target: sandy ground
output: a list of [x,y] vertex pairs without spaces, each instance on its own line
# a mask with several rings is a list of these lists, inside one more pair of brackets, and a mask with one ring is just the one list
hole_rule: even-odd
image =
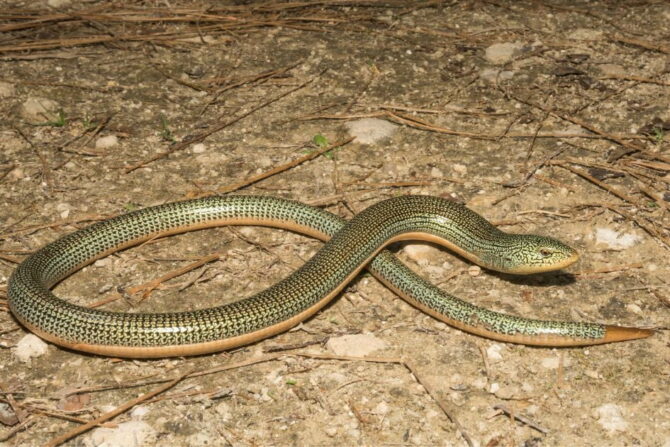
[[[65,445],[250,445],[315,445],[638,446],[670,446],[669,229],[670,131],[670,5],[664,1],[612,2],[426,2],[328,1],[303,4],[236,2],[208,9],[204,2],[143,2],[135,8],[104,2],[5,2],[0,5],[0,447],[44,445],[86,422],[152,391],[162,391],[96,428],[73,438]],[[494,342],[452,329],[406,304],[369,275],[361,276],[331,305],[295,330],[232,352],[182,359],[132,361],[95,357],[32,342],[7,310],[6,280],[21,259],[44,244],[97,220],[146,206],[230,190],[299,199],[348,218],[383,198],[406,194],[431,194],[459,200],[508,231],[552,235],[578,248],[583,259],[567,271],[521,278],[477,270],[438,247],[396,246],[406,264],[445,289],[485,307],[534,318],[592,321],[660,329],[651,339],[585,348],[544,349]],[[279,281],[316,252],[322,243],[292,233],[262,228],[218,228],[164,239],[108,257],[73,275],[56,288],[57,294],[80,304],[111,300],[106,309],[137,312],[202,308],[243,297]],[[127,291],[216,252],[221,258],[164,283],[145,300]],[[239,184],[318,150],[318,143],[345,141],[355,130],[360,139],[250,184]],[[213,369],[209,374],[185,378],[163,390],[165,380]],[[24,345],[36,346],[35,356],[26,360]]]

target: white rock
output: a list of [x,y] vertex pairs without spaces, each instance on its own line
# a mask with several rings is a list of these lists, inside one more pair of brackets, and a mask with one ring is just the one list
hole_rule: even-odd
[[54,121],[59,118],[58,111],[60,107],[58,103],[49,99],[37,97],[30,97],[22,104],[20,112],[21,116],[27,121],[33,124],[43,123],[49,121]]
[[494,64],[503,64],[511,60],[514,56],[520,52],[522,45],[518,43],[505,42],[507,43],[502,43],[494,44],[488,47],[485,51],[485,58],[490,62]]
[[503,358],[501,352],[503,348],[500,344],[493,344],[487,348],[486,351],[488,359],[493,362],[498,362],[502,360]]
[[382,401],[374,408],[373,412],[379,415],[385,415],[387,414],[389,410],[389,406],[386,402]]
[[30,363],[32,357],[38,357],[44,355],[47,351],[48,345],[38,337],[32,334],[27,334],[18,342],[16,347],[14,350],[14,354],[21,362]]
[[[546,357],[542,359],[541,364],[544,368],[551,369],[558,369],[561,362],[560,356],[558,355],[552,357]],[[563,363],[563,367],[569,367],[572,363],[571,357],[564,356],[562,361]]]
[[606,430],[612,432],[621,432],[625,431],[627,427],[627,423],[623,417],[621,407],[615,404],[608,403],[610,404],[605,404],[599,407],[595,410],[595,414],[601,426]]
[[16,92],[15,87],[13,84],[2,81],[0,81],[0,98],[3,98],[15,96]]
[[24,171],[21,167],[16,167],[9,172],[8,177],[15,180],[21,180],[27,177]]
[[97,139],[95,143],[95,147],[98,149],[104,149],[113,147],[117,145],[118,145],[118,137],[115,135],[106,135],[108,136],[101,137]]
[[633,246],[642,238],[636,234],[630,233],[620,233],[608,228],[596,228],[595,236],[596,242],[603,244],[613,249],[625,249]]
[[206,148],[205,144],[201,143],[196,143],[198,144],[194,144],[192,148],[193,153],[195,153],[197,154],[205,152]]
[[455,163],[457,164],[453,164],[452,167],[453,171],[461,175],[465,175],[467,172],[467,167],[466,165]]
[[541,364],[544,368],[549,369],[556,369],[559,367],[560,359],[557,357],[547,357],[542,359]]
[[376,118],[364,118],[354,121],[350,121],[345,124],[351,136],[355,137],[357,143],[366,144],[373,144],[385,138],[391,137],[396,130],[398,126],[389,122],[388,121]]
[[64,219],[68,217],[71,210],[71,205],[67,203],[63,202],[62,203],[58,203],[54,208],[58,211],[61,218]]
[[468,267],[467,272],[469,276],[474,277],[480,276],[482,271],[481,267],[476,265],[473,265]]
[[141,446],[152,445],[155,440],[156,434],[155,430],[148,424],[142,421],[127,421],[119,424],[117,428],[113,429],[101,427],[93,431],[90,438],[91,443],[88,445],[95,446],[116,447],[137,447]]
[[71,0],[47,0],[47,5],[52,8],[61,8],[69,6],[71,4]]
[[135,419],[140,419],[149,413],[149,409],[145,406],[138,406],[133,408],[131,412],[131,416]]
[[403,249],[404,253],[411,259],[419,265],[423,265],[427,264],[431,262],[435,262],[439,259],[440,253],[440,249],[430,245],[426,244],[407,244]]
[[638,314],[638,315],[642,313],[642,309],[637,304],[631,303],[626,305],[626,309],[630,312],[633,313]]
[[325,430],[326,435],[330,437],[335,437],[337,433],[337,428],[333,427],[327,427]]
[[386,348],[387,344],[382,340],[371,334],[353,334],[330,338],[326,346],[336,355],[359,357],[363,357],[368,355],[375,351]]

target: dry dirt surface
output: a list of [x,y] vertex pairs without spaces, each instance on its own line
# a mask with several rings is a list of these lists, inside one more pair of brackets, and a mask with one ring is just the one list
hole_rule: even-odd
[[[3,0],[0,7],[0,446],[224,446],[670,446],[670,262],[670,61],[670,4],[666,1],[385,1],[251,2]],[[481,270],[441,249],[416,243],[394,247],[406,264],[445,290],[483,307],[534,318],[590,321],[658,329],[653,337],[624,343],[569,349],[535,348],[492,341],[456,330],[416,310],[369,275],[361,275],[329,306],[292,331],[232,351],[189,358],[132,361],[87,355],[35,340],[11,315],[7,300],[7,279],[22,259],[46,243],[99,220],[139,208],[199,196],[228,193],[268,195],[296,199],[349,218],[381,199],[408,194],[438,195],[464,203],[507,231],[554,235],[579,249],[582,260],[565,271],[521,278]],[[204,308],[245,297],[283,279],[318,251],[322,242],[281,230],[242,227],[211,229],[165,238],[103,258],[57,285],[54,293],[76,303],[126,313]]]

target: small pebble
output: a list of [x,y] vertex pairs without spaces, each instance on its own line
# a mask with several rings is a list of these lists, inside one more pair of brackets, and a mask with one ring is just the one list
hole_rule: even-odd
[[2,81],[0,81],[0,98],[12,97],[16,95],[16,91],[14,85],[10,83]]
[[606,430],[610,432],[621,432],[625,431],[627,427],[627,423],[623,417],[623,413],[621,407],[615,404],[609,403],[600,406],[594,410],[594,415],[598,420],[599,424]]
[[503,348],[500,344],[493,344],[487,348],[486,351],[487,356],[490,362],[498,362],[504,359],[501,353],[501,352]]
[[468,266],[467,272],[469,276],[475,277],[480,275],[482,270],[481,267],[474,265],[469,267]]
[[18,342],[14,351],[14,355],[22,362],[30,364],[32,358],[44,355],[48,350],[48,345],[38,337],[32,334],[27,334]]
[[21,116],[28,122],[32,124],[39,124],[50,121],[55,121],[59,119],[59,115],[58,111],[60,107],[58,103],[50,99],[38,97],[29,97],[22,105],[20,111]]
[[432,178],[443,178],[444,176],[443,172],[439,169],[437,167],[433,167],[431,170],[430,174]]
[[358,357],[363,357],[368,355],[375,351],[386,348],[387,344],[382,340],[371,334],[353,334],[330,338],[327,344],[328,349],[337,355],[342,355]]
[[452,170],[458,174],[463,175],[465,175],[467,172],[467,166],[465,165],[456,163],[452,165]]
[[205,144],[201,143],[196,143],[198,144],[194,144],[192,148],[193,153],[197,154],[204,153],[206,149],[206,148]]
[[117,145],[118,145],[118,137],[115,135],[106,135],[108,136],[101,137],[97,139],[95,143],[95,147],[98,149],[104,149],[113,147]]
[[608,247],[614,249],[624,249],[629,248],[637,244],[642,239],[639,235],[631,233],[620,233],[609,228],[596,228],[595,233],[595,239],[597,244],[603,244]]
[[350,121],[345,124],[348,130],[350,135],[356,138],[355,142],[362,144],[373,144],[386,138],[390,138],[395,132],[397,130],[398,126],[389,122],[388,121],[376,118],[364,118],[354,121]]
[[436,261],[440,255],[440,249],[430,245],[426,244],[407,244],[403,249],[404,253],[411,259],[419,265],[424,265]]
[[499,43],[489,46],[485,51],[485,58],[491,63],[499,65],[504,64],[512,60],[513,57],[520,53],[520,52],[523,47],[520,43],[504,42],[506,43]]
[[93,431],[90,438],[94,446],[113,446],[136,447],[148,445],[153,445],[156,437],[156,432],[150,425],[142,421],[126,421],[118,424],[118,427],[113,429],[101,427]]
[[638,315],[642,313],[642,309],[637,304],[631,303],[626,305],[626,309],[630,312],[633,313],[638,314]]

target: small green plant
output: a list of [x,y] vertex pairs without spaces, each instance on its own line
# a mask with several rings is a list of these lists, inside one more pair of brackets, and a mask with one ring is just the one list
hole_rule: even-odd
[[654,127],[654,133],[653,137],[656,144],[660,144],[663,142],[665,135],[663,127]]
[[288,385],[290,385],[292,386],[297,384],[297,381],[294,379],[288,379],[284,382]]
[[323,148],[328,146],[328,141],[326,137],[321,134],[316,134],[312,139],[312,143],[318,147]]
[[[312,144],[316,146],[316,147],[320,149],[327,148],[330,144],[326,137],[319,133],[315,135],[312,139]],[[325,152],[323,155],[329,159],[333,159],[334,155],[334,151],[338,148],[334,148],[333,150]]]
[[53,120],[42,123],[36,125],[41,126],[60,127],[64,127],[67,123],[67,119],[65,114],[63,110],[59,108],[58,114]]
[[175,140],[174,136],[172,132],[169,127],[169,122],[165,116],[165,115],[161,113],[160,116],[161,125],[162,129],[161,134],[160,134],[163,139],[170,142],[174,142]]
[[95,128],[99,124],[95,121],[91,120],[87,117],[83,117],[85,118],[82,118],[82,126],[83,126],[85,130],[90,130]]

